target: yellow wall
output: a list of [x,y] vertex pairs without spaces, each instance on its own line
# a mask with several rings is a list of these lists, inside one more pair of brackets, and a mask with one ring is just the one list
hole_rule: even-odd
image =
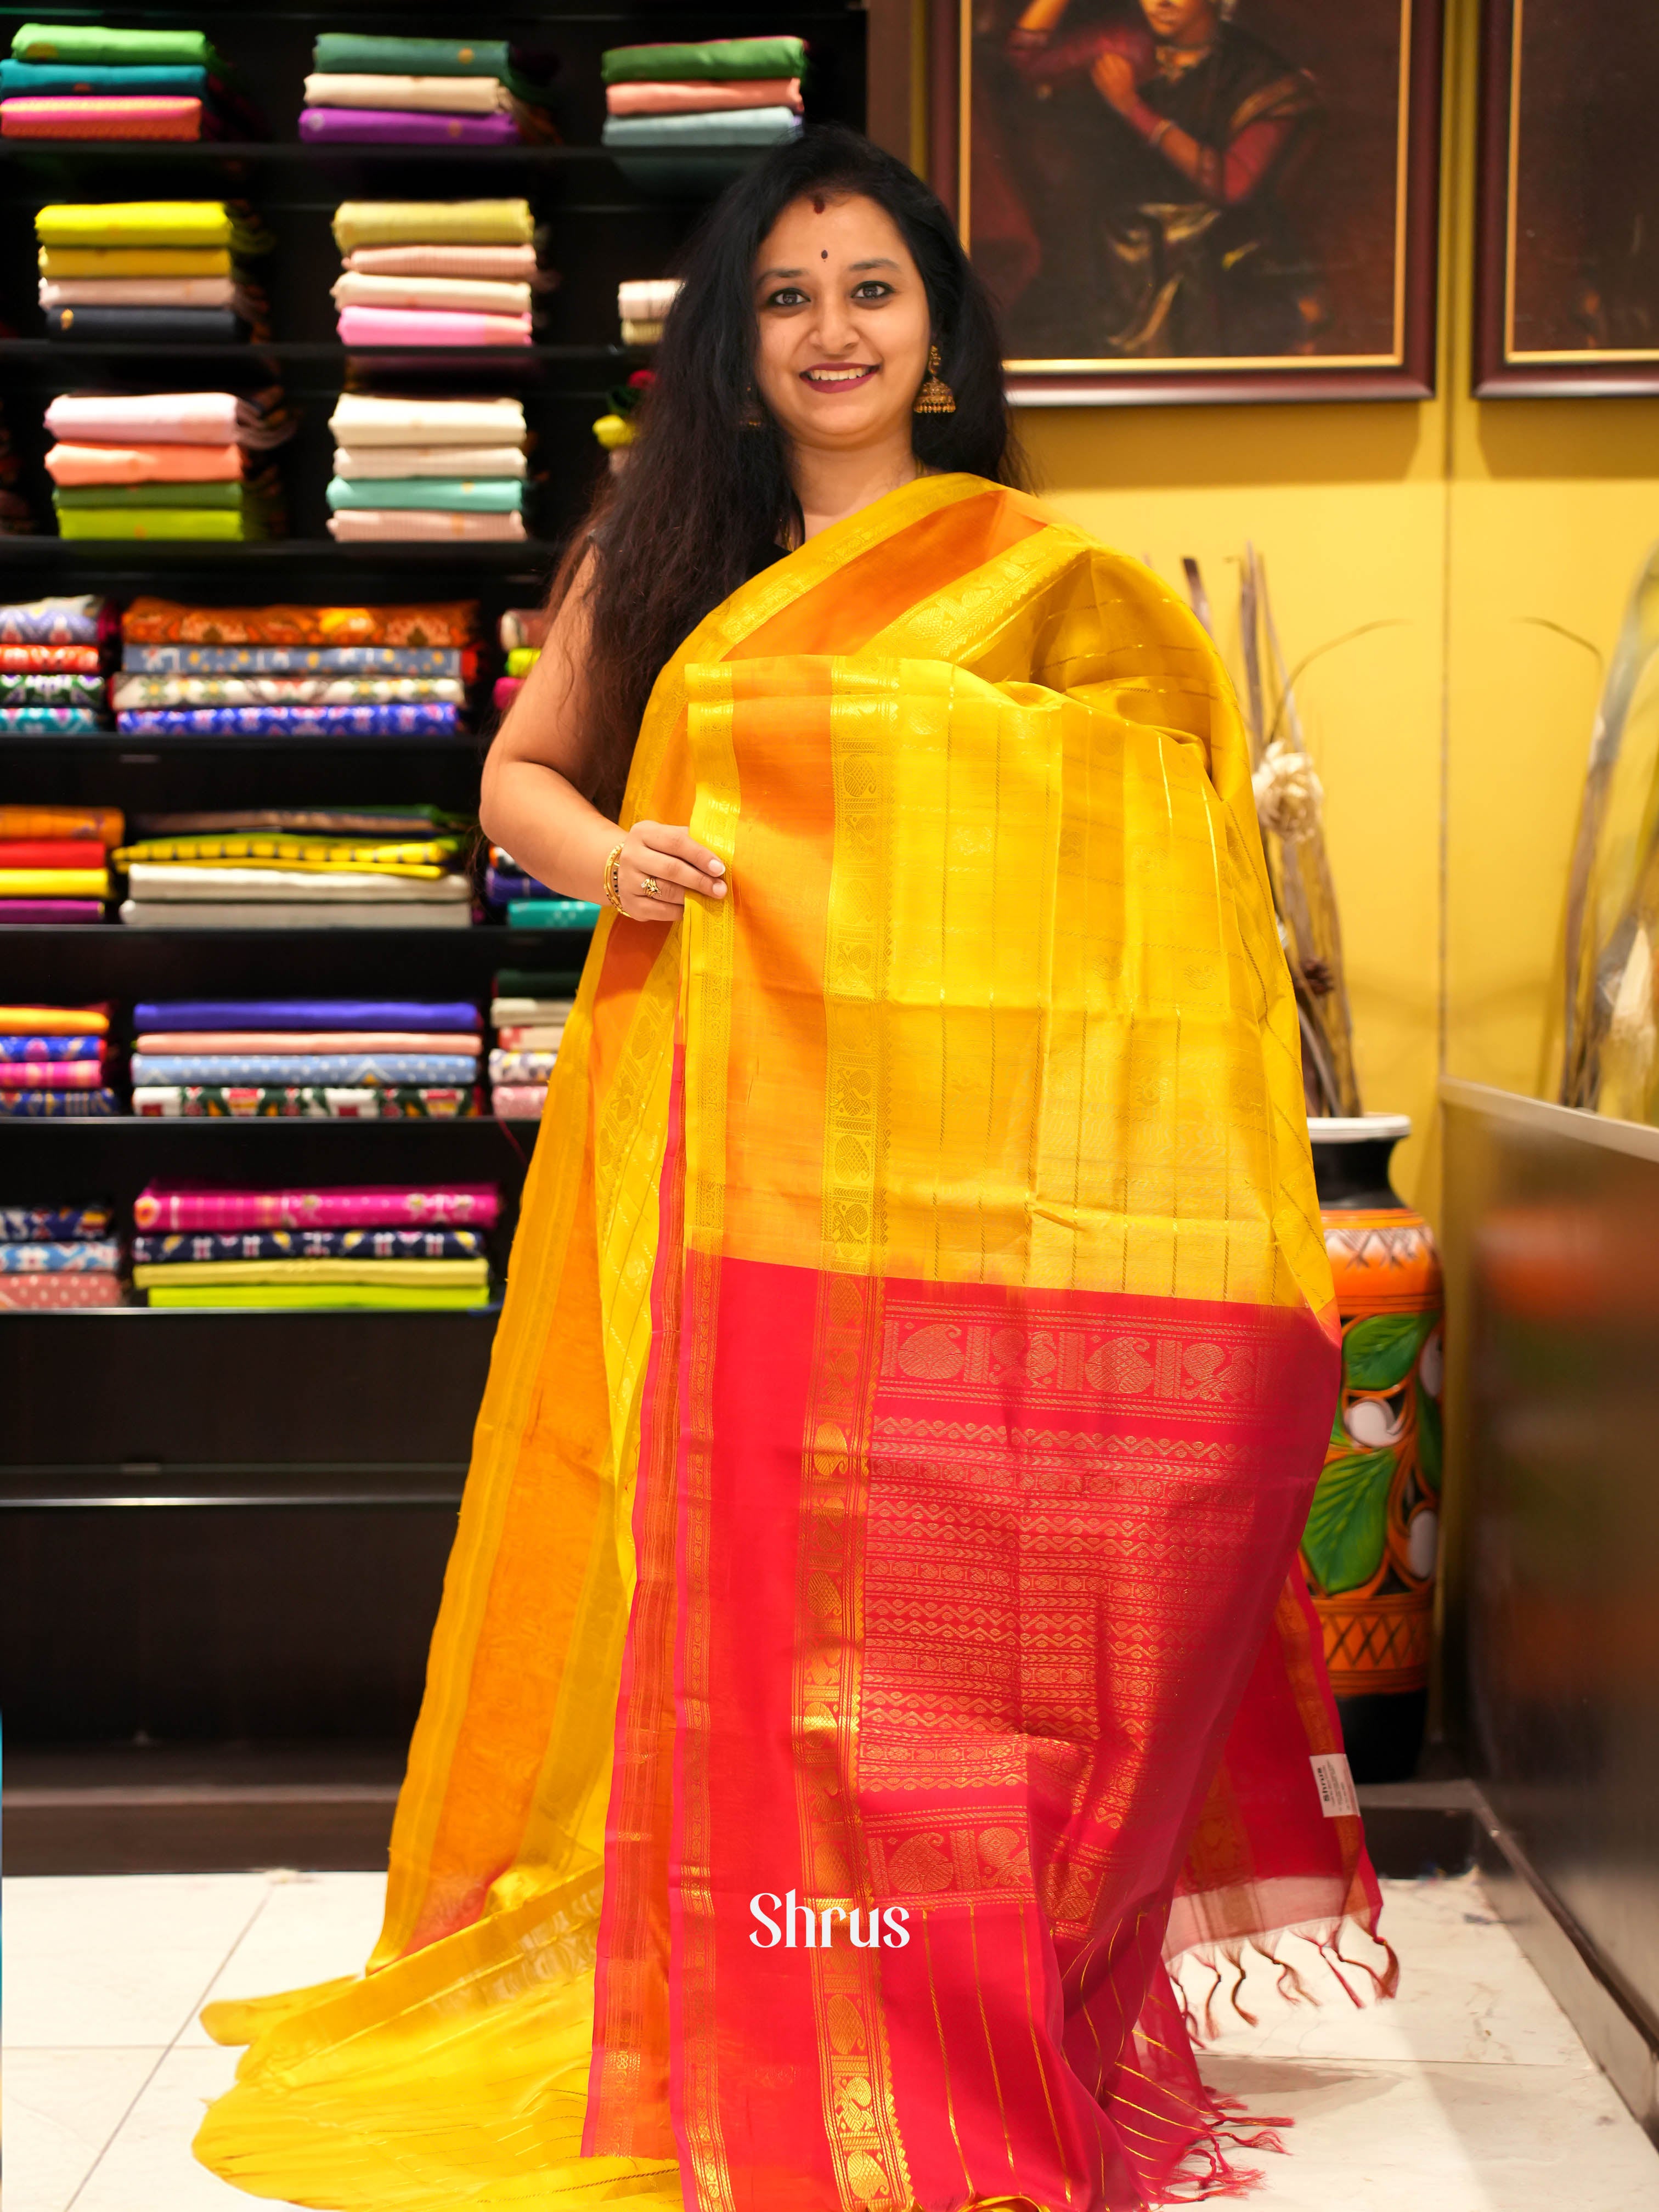
[[1646,401],[1475,401],[1468,397],[1476,0],[1449,0],[1438,399],[1419,404],[1026,410],[1019,424],[1046,495],[1089,528],[1179,582],[1182,555],[1198,556],[1237,669],[1237,557],[1249,538],[1265,554],[1280,635],[1290,662],[1368,621],[1393,623],[1322,659],[1299,686],[1308,738],[1327,792],[1328,835],[1342,912],[1365,1106],[1411,1114],[1415,1134],[1397,1157],[1399,1188],[1433,1211],[1438,1190],[1433,1105],[1437,1070],[1532,1091],[1558,938],[1565,861],[1599,683],[1593,654],[1528,619],[1543,617],[1610,653],[1631,577],[1659,527],[1659,406]]

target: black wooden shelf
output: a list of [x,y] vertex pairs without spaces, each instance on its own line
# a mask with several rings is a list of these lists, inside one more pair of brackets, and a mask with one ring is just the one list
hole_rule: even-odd
[[558,542],[544,540],[463,542],[421,540],[341,543],[331,538],[279,538],[261,541],[66,539],[44,534],[37,537],[0,537],[0,565],[28,567],[49,562],[154,580],[157,571],[178,561],[216,565],[227,560],[238,566],[272,562],[294,564],[348,563],[356,567],[455,567],[472,562],[483,568],[532,571],[553,565],[562,549]]
[[[718,185],[719,159],[684,166],[673,198],[603,148],[603,50],[686,36],[685,0],[505,0],[494,11],[453,0],[273,0],[242,9],[68,0],[49,19],[206,28],[272,135],[251,142],[0,141],[0,389],[24,495],[43,526],[52,522],[43,409],[55,390],[283,387],[298,428],[276,455],[292,538],[243,543],[0,537],[0,599],[71,591],[224,603],[477,599],[485,653],[473,708],[484,732],[497,617],[538,599],[606,465],[590,430],[606,392],[650,356],[617,343],[617,281],[670,273]],[[10,1743],[408,1737],[500,1308],[471,1310],[125,1308],[0,1314],[0,1698]],[[587,954],[589,930],[145,930],[105,925],[0,927],[0,994],[18,1003],[112,1002],[113,1041],[125,1049],[136,1000],[301,996],[482,1000],[502,968],[574,975]],[[0,1121],[0,1205],[109,1200],[125,1237],[136,1196],[152,1180],[228,1188],[436,1182],[499,1183],[503,1212],[487,1243],[498,1273],[507,1259],[526,1170],[542,1136],[535,1121],[138,1117]],[[422,802],[476,809],[485,734],[253,739],[100,732],[0,735],[0,802],[110,804],[135,814],[214,808]],[[274,240],[257,267],[273,338],[217,345],[133,347],[46,336],[32,219],[46,202],[228,197],[249,202]],[[344,347],[330,293],[341,268],[330,218],[341,200],[526,197],[558,274],[527,348]],[[349,378],[375,392],[515,394],[533,440],[534,541],[337,544],[325,533],[332,401]],[[306,144],[295,123],[317,32],[333,28],[504,39],[558,64],[549,104],[564,144],[496,147]],[[813,118],[862,123],[866,17],[860,0],[799,0],[786,26],[810,40],[806,104]],[[142,1503],[186,1466],[216,1468],[243,1510],[152,1510]],[[769,34],[781,27],[770,0],[707,0],[694,24],[698,36]],[[398,1501],[437,1468],[447,1490],[418,1511]],[[0,5],[0,52],[40,9]],[[562,1347],[553,1343],[543,1379],[557,1403]],[[88,1504],[88,1469],[115,1474]],[[350,1471],[350,1482],[315,1478],[324,1462]]]
[[[136,1304],[112,1307],[57,1310],[0,1309],[0,1327],[26,1320],[50,1323],[124,1321],[137,1316],[156,1322],[210,1320],[239,1324],[285,1318],[301,1314],[349,1322],[397,1317],[399,1314],[419,1314],[429,1319],[434,1315],[493,1329],[502,1309],[498,1297],[485,1304],[471,1308],[385,1309],[344,1307],[299,1308],[233,1306],[192,1308],[155,1307]],[[40,1502],[70,1506],[78,1501],[61,1497]]]
[[600,145],[524,143],[500,146],[356,144],[339,143],[322,146],[296,139],[204,139],[198,141],[0,138],[0,166],[25,166],[43,161],[125,161],[151,163],[234,161],[316,167],[343,161],[390,164],[546,168],[616,165],[609,150]]
[[45,337],[0,337],[0,368],[39,367],[68,371],[76,362],[133,359],[142,365],[186,357],[236,363],[252,356],[270,357],[280,364],[344,366],[358,360],[381,368],[393,357],[401,363],[449,368],[508,366],[592,366],[618,371],[638,367],[649,359],[647,352],[612,343],[545,345],[414,346],[410,344],[380,347],[346,344],[338,340],[258,340],[157,344]]

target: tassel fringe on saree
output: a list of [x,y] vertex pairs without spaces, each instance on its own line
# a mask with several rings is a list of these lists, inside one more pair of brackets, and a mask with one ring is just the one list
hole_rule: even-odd
[[208,2014],[218,2039],[252,2046],[197,2141],[204,2161],[245,2191],[356,2212],[634,2203],[711,2212],[945,2212],[972,2205],[1103,2212],[1242,2190],[1227,2148],[1271,2143],[1203,2089],[1166,1961],[1267,1953],[1295,1979],[1295,1937],[1339,1960],[1345,1930],[1375,1934],[1378,1905],[1295,1549],[1329,1431],[1339,1356],[1302,1106],[1296,1014],[1277,939],[1235,705],[1207,640],[1157,580],[1017,493],[951,475],[891,493],[764,573],[707,617],[659,679],[641,737],[624,817],[684,822],[728,863],[731,896],[672,928],[602,918],[549,1092],[392,1847],[385,1928],[365,1977]]

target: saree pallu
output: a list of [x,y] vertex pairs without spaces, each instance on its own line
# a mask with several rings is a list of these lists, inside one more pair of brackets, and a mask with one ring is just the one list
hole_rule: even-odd
[[613,2198],[702,2212],[940,2212],[974,2203],[1117,2212],[1169,2191],[1237,2190],[1164,1964],[1166,1944],[1222,1958],[1373,1926],[1377,1905],[1296,1551],[1335,1401],[1334,1314],[1304,1128],[1295,1006],[1278,942],[1237,708],[1205,634],[1158,581],[1018,494],[951,475],[896,490],[772,567],[711,613],[661,673],[637,745],[623,817],[681,821],[727,863],[732,896],[667,927],[602,916],[551,1079],[392,1850],[386,1923],[366,1978],[206,2013],[211,2033],[253,2046],[197,2141],[205,2162],[244,2189],[335,2208],[562,2208]]

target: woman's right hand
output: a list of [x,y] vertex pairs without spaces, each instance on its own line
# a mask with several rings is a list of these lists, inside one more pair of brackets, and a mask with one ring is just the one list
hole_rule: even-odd
[[617,867],[617,882],[623,913],[630,918],[656,922],[678,920],[688,894],[723,901],[727,890],[724,862],[695,841],[685,828],[641,820],[625,832]]

